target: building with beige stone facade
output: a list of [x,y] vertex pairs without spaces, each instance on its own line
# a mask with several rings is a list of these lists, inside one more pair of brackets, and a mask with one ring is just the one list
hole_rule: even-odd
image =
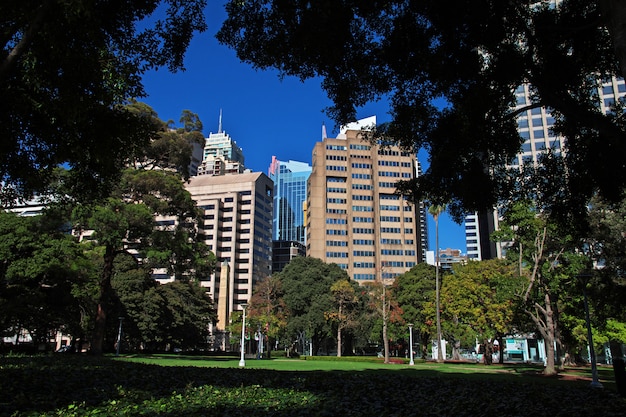
[[307,256],[318,258],[328,263],[335,263],[347,271],[350,277],[359,282],[383,279],[388,283],[426,258],[423,249],[425,216],[422,204],[416,206],[401,196],[395,194],[397,181],[413,179],[419,171],[416,155],[403,152],[398,147],[380,147],[363,140],[363,129],[376,123],[376,118],[372,117],[343,128],[337,138],[326,138],[315,144],[312,155],[312,172],[309,178],[306,209],[307,213]]
[[272,204],[273,182],[265,174],[257,172],[218,176],[203,175],[191,178],[186,187],[202,212],[203,220],[199,230],[209,248],[217,256],[218,264],[215,272],[201,282],[215,302],[218,313],[218,320],[212,328],[212,333],[216,338],[213,346],[225,349],[229,346],[225,333],[233,311],[242,310],[242,305],[249,302],[255,283],[271,274],[272,250]]

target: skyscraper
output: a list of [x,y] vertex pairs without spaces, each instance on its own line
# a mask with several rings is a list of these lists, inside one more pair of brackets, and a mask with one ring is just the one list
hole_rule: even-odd
[[202,157],[202,163],[198,166],[197,175],[220,175],[245,172],[243,151],[229,135],[222,130],[222,118],[221,111],[217,133],[210,133],[206,139]]
[[290,160],[289,162],[280,161],[274,156],[269,168],[269,176],[274,182],[273,241],[295,241],[305,245],[306,239],[304,217],[304,206],[307,194],[307,182],[312,169],[309,164]]
[[199,231],[208,247],[217,256],[218,264],[215,272],[201,283],[217,304],[218,320],[212,332],[216,336],[215,345],[223,349],[227,347],[228,341],[224,339],[231,314],[234,310],[241,310],[241,305],[249,302],[255,283],[271,274],[272,241],[271,237],[272,217],[273,183],[264,173],[244,173],[235,175],[211,176],[205,175],[192,178],[186,186],[192,197],[203,212],[203,220]]
[[415,155],[403,152],[395,146],[377,146],[363,140],[363,129],[376,124],[376,117],[370,117],[341,129],[336,139],[326,138],[315,144],[312,155],[312,172],[309,178],[307,202],[307,256],[318,258],[329,263],[335,263],[347,271],[352,279],[362,282],[380,279],[391,280],[412,267],[424,258],[422,243],[423,207],[415,205],[395,193],[397,181],[413,179],[419,172]]

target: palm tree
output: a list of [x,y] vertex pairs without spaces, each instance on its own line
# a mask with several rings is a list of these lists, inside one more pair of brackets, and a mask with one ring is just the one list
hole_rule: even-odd
[[440,291],[439,272],[440,266],[439,257],[439,224],[438,222],[440,214],[445,211],[446,207],[445,205],[436,205],[436,204],[429,207],[428,211],[433,217],[435,222],[436,244],[435,252],[436,262],[436,316],[437,338],[437,362],[442,362],[444,359],[442,343],[442,336],[440,314]]

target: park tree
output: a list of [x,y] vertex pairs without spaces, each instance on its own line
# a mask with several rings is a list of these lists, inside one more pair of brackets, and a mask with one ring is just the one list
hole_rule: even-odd
[[[118,255],[126,253],[136,256],[136,262],[142,262],[151,269],[160,269],[180,281],[197,281],[209,274],[215,263],[215,258],[203,242],[198,240],[195,226],[198,220],[198,213],[179,176],[175,173],[164,171],[138,171],[129,169],[125,173],[118,189],[105,201],[99,204],[79,205],[74,210],[75,229],[83,231],[93,231],[92,237],[102,249],[103,264],[99,280],[100,293],[91,347],[93,354],[101,354],[105,337],[107,313],[106,308],[112,294],[111,280],[114,273],[114,261]],[[154,218],[159,215],[172,219],[169,224],[159,225]]]
[[146,145],[153,127],[148,119],[137,118],[124,106],[130,98],[146,96],[140,77],[147,71],[164,67],[171,71],[183,69],[183,57],[193,35],[206,29],[204,14],[205,0],[182,2],[167,0],[112,2],[55,1],[27,1],[4,1],[0,6],[1,47],[0,66],[0,134],[4,139],[0,149],[0,189],[3,203],[9,203],[18,198],[27,198],[44,188],[51,177],[50,172],[60,165],[65,165],[82,186],[85,198],[106,190],[118,178],[119,170],[131,151]]
[[400,325],[404,328],[403,312],[397,300],[393,285],[388,285],[388,283],[382,280],[373,281],[367,282],[362,285],[368,293],[369,309],[375,317],[375,321],[372,327],[373,340],[383,340],[383,345],[384,363],[390,363],[390,337],[395,336],[394,331],[399,328],[395,325]]
[[[626,316],[623,306],[623,301],[626,296],[626,280],[624,272],[626,268],[626,237],[624,233],[626,210],[626,198],[616,202],[611,202],[594,195],[589,206],[589,218],[587,233],[583,239],[581,251],[587,254],[591,259],[596,267],[593,271],[586,271],[586,282],[579,283],[586,287],[595,320],[596,328],[604,334],[603,339],[609,342],[611,351],[613,367],[618,390],[622,396],[626,396],[626,368],[621,349],[623,341],[623,333],[614,330],[619,328],[620,323],[626,322]],[[609,331],[609,322],[613,329]]]
[[437,361],[442,362],[446,356],[443,351],[442,334],[440,312],[441,312],[440,301],[440,275],[439,230],[439,217],[446,209],[445,205],[434,204],[429,206],[428,211],[433,216],[435,223],[435,228],[436,240],[435,251],[436,281],[435,305],[437,340]]
[[[467,212],[492,209],[513,190],[502,180],[507,174],[504,168],[520,150],[522,139],[518,133],[516,119],[519,114],[536,107],[545,107],[556,120],[552,133],[566,137],[564,159],[570,179],[565,190],[552,189],[558,194],[546,199],[546,203],[566,205],[575,213],[581,213],[594,191],[614,201],[619,199],[626,182],[625,167],[620,158],[626,149],[626,126],[619,101],[607,115],[601,112],[596,101],[600,82],[623,74],[618,64],[624,50],[624,4],[610,0],[516,1],[485,0],[473,1],[388,1],[278,2],[267,0],[245,1],[232,0],[226,4],[228,16],[217,35],[219,41],[236,50],[239,59],[259,69],[278,69],[280,76],[294,76],[303,80],[318,77],[333,103],[328,112],[341,125],[355,119],[358,108],[371,101],[383,99],[389,102],[391,121],[372,132],[373,138],[385,137],[409,151],[428,150],[429,156],[428,169],[416,179],[400,183],[399,189],[419,201],[429,198],[447,203],[449,213],[458,220]],[[516,89],[523,84],[531,85],[531,103],[516,109]]]
[[[119,181],[111,188],[107,198],[88,202],[75,200],[67,202],[64,195],[74,195],[64,191],[75,186],[72,177],[62,172],[55,190],[61,201],[73,207],[74,228],[80,233],[88,231],[94,232],[91,236],[102,248],[103,265],[99,280],[100,292],[91,347],[93,354],[102,353],[106,330],[106,307],[112,295],[111,279],[114,273],[114,263],[117,256],[126,253],[134,255],[136,260],[151,270],[159,270],[180,281],[194,281],[207,277],[216,263],[215,257],[197,235],[197,225],[200,219],[196,205],[188,191],[184,189],[183,178],[187,176],[190,157],[183,161],[178,152],[161,152],[163,133],[169,132],[162,131],[151,138],[144,148],[134,150],[132,154],[134,160],[128,158],[129,167],[123,170]],[[138,102],[134,102],[127,107],[156,126],[166,126],[150,107]],[[167,149],[188,148],[194,136],[189,136],[185,127],[176,134],[182,137],[176,146]],[[184,112],[183,117],[191,117],[188,112]]]
[[559,302],[566,289],[564,285],[589,268],[589,258],[576,252],[576,240],[551,220],[547,213],[538,212],[530,201],[513,202],[504,212],[500,230],[493,234],[493,239],[502,242],[509,242],[507,257],[517,262],[520,274],[526,277],[525,289],[519,295],[522,309],[545,341],[546,351],[546,366],[544,372],[549,375],[556,373],[555,363],[556,357],[555,344],[561,344],[559,336]]
[[181,127],[174,126],[172,121],[165,122],[158,118],[157,113],[147,104],[132,99],[126,108],[136,117],[147,121],[153,128],[153,132],[150,137],[149,145],[135,151],[131,156],[131,165],[138,169],[148,170],[161,169],[169,169],[180,173],[186,181],[190,176],[189,170],[194,146],[204,146],[205,139],[202,130],[203,126],[197,114],[184,109],[180,118]]
[[111,197],[101,205],[78,206],[74,213],[75,229],[81,232],[89,230],[93,231],[93,237],[101,247],[102,267],[98,281],[99,292],[91,343],[91,352],[97,355],[102,354],[105,338],[107,319],[107,307],[110,303],[113,295],[111,283],[114,272],[114,262],[118,255],[126,252],[126,242],[138,242],[150,235],[152,229],[156,226],[151,212],[145,204],[129,204],[118,198]]
[[206,346],[209,330],[209,324],[216,320],[216,313],[211,299],[198,281],[174,281],[157,286],[157,290],[166,307],[165,316],[165,327],[164,334],[166,347],[178,347],[186,349]]
[[330,288],[334,305],[333,309],[324,313],[327,320],[331,322],[336,328],[337,352],[337,356],[341,358],[343,346],[342,343],[342,338],[344,331],[349,329],[355,325],[354,321],[357,315],[355,309],[358,305],[357,288],[358,284],[351,282],[349,280],[340,280],[332,284]]
[[491,364],[494,341],[514,332],[514,321],[516,309],[517,297],[525,288],[526,280],[517,273],[517,265],[508,261],[499,259],[482,261],[472,261],[462,265],[455,265],[451,274],[447,274],[442,284],[442,299],[445,333],[453,343],[452,359],[460,359],[460,348],[462,344],[472,345],[477,338],[485,345],[485,364]]
[[[278,340],[284,335],[287,324],[286,317],[286,306],[284,301],[281,281],[277,276],[273,275],[267,277],[255,285],[248,309],[249,315],[249,323],[253,325],[261,326],[268,338],[268,355],[271,355],[271,345]],[[232,334],[241,334],[241,328],[238,333],[234,329]]]
[[323,343],[332,337],[332,328],[329,322],[324,318],[324,312],[331,311],[333,306],[331,287],[336,281],[348,279],[346,272],[335,264],[327,264],[317,258],[303,257],[296,257],[278,274],[284,294],[283,299],[287,312],[287,335],[291,340],[309,338],[313,344],[313,354],[317,353]]
[[[114,318],[123,318],[123,344],[127,350],[138,350],[143,347],[147,351],[159,350],[165,343],[164,333],[167,331],[163,315],[166,310],[165,302],[157,291],[158,282],[150,276],[150,270],[143,265],[137,263],[136,259],[127,252],[116,257],[114,264],[114,272],[111,283],[112,293],[109,309],[109,316],[113,318],[107,322],[107,334],[111,340],[115,340],[113,337],[119,329],[117,327],[119,323]],[[93,304],[97,303],[96,297]],[[99,260],[102,265],[102,259]]]
[[626,295],[626,280],[623,275],[626,270],[626,237],[624,233],[626,229],[626,198],[614,204],[601,199],[596,196],[590,201],[587,233],[583,238],[584,251],[589,255],[595,264],[602,267],[595,270],[590,296],[598,301],[596,307],[602,306],[604,318],[612,317],[626,320],[626,315],[620,304],[619,300],[623,300]]
[[47,344],[51,335],[58,331],[75,334],[80,334],[80,300],[76,295],[89,278],[90,265],[76,239],[65,231],[62,224],[54,223],[52,218],[45,215],[34,217],[21,217],[13,213],[0,211],[0,281],[0,326],[4,336],[14,336],[24,330],[30,334],[35,346]]
[[[112,294],[107,309],[110,317],[123,318],[123,345],[129,350],[165,351],[174,347],[188,349],[206,346],[209,324],[216,316],[211,299],[195,280],[178,280],[162,284],[151,277],[151,269],[147,266],[139,263],[127,252],[116,257],[111,285]],[[107,339],[111,341],[115,340],[119,324],[118,320],[108,320],[107,325]]]
[[420,355],[425,359],[428,354],[428,350],[432,336],[436,334],[434,323],[434,314],[435,309],[434,305],[435,295],[435,276],[436,272],[434,267],[425,263],[420,263],[408,271],[397,277],[394,283],[394,291],[397,301],[403,312],[403,317],[406,322],[413,323],[422,347]]

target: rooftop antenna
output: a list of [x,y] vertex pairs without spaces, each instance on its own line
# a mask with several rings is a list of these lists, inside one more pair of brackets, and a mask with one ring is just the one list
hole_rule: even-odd
[[322,140],[326,139],[327,138],[326,127],[324,121],[322,124]]
[[222,133],[222,109],[220,109],[219,118],[218,128],[218,132],[216,133]]

